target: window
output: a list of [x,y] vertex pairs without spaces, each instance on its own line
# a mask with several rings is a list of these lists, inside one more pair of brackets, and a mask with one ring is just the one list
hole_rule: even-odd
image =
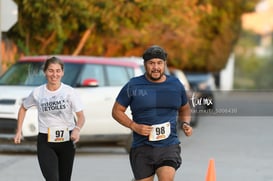
[[64,75],[62,79],[62,82],[71,86],[75,86],[75,82],[77,81],[77,78],[80,73],[81,70],[83,66],[83,64],[69,63],[65,63],[64,66]]
[[40,85],[46,82],[46,80],[43,73],[42,67],[42,63],[30,62],[26,62],[24,63],[18,63],[13,66],[1,77],[0,84],[7,85],[22,85],[35,86]]
[[131,68],[120,66],[106,66],[107,80],[109,81],[109,85],[112,86],[120,86],[125,84],[129,79],[129,70],[127,70]]
[[98,85],[101,86],[106,86],[104,74],[103,67],[102,65],[92,64],[87,64],[84,68],[81,75],[80,81],[81,83],[86,79],[96,79],[98,81]]

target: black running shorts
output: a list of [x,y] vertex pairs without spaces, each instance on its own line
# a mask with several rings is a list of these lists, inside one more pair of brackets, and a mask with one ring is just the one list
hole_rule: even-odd
[[177,170],[180,166],[182,162],[181,153],[181,149],[180,145],[172,145],[165,147],[154,147],[146,145],[144,146],[139,147],[135,148],[132,148],[130,152],[130,162],[131,166],[135,179],[139,180],[140,179],[146,178],[151,176],[154,175],[157,169],[158,168],[162,166],[170,166]]

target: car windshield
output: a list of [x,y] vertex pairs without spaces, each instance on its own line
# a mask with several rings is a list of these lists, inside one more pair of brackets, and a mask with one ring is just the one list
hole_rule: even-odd
[[[13,65],[0,79],[0,85],[18,85],[33,86],[37,86],[46,83],[46,81],[43,70],[43,62],[21,62]],[[65,63],[64,70],[65,68],[65,72],[69,72],[70,73],[65,73],[63,79],[62,77],[62,82],[69,85],[74,86],[76,80],[75,79],[77,74],[79,73],[82,66],[79,64]]]

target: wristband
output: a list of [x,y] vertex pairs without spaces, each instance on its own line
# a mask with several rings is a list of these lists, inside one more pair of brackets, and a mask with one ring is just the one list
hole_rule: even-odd
[[78,126],[73,127],[77,129],[80,131],[82,129]]

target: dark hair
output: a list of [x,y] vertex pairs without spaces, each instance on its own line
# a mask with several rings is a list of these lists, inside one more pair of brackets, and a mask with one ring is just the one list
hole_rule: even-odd
[[43,71],[45,72],[50,64],[59,64],[60,65],[62,70],[64,70],[64,64],[62,60],[58,58],[53,56],[54,57],[51,57],[47,59],[46,60],[43,66]]
[[144,52],[143,57],[145,63],[147,61],[154,58],[158,58],[164,60],[165,62],[167,58],[167,54],[164,49],[159,46],[155,45],[154,45],[150,47]]

